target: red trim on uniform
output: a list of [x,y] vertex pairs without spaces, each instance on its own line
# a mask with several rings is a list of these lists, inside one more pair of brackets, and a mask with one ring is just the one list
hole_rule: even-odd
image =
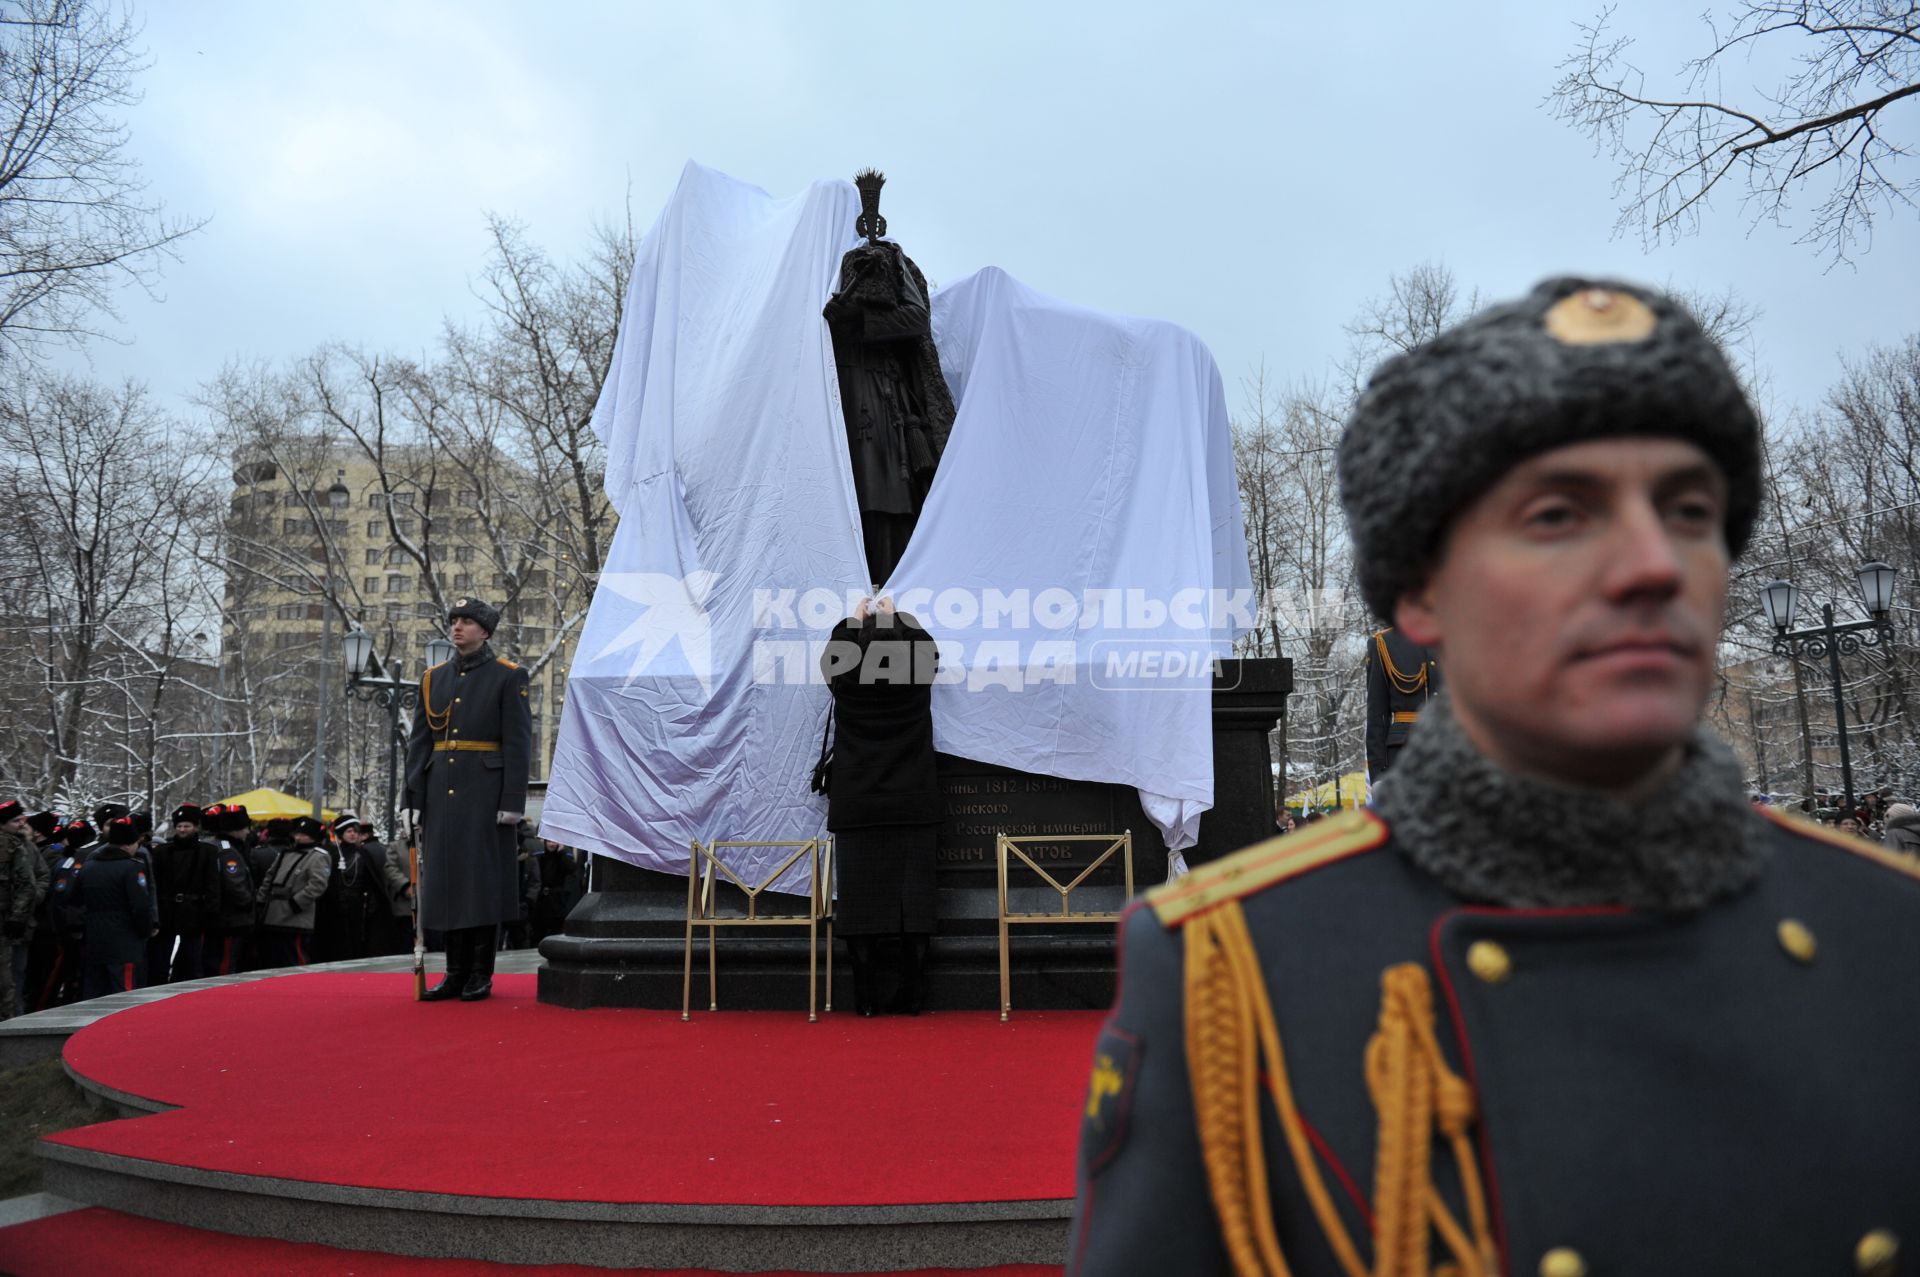
[[123,991],[132,991],[135,986],[134,981],[134,964],[130,962],[123,964]]
[[1509,1247],[1499,1189],[1492,1158],[1491,1136],[1484,1109],[1477,1101],[1480,1087],[1458,995],[1443,958],[1440,941],[1441,931],[1454,918],[1470,915],[1481,916],[1551,919],[1623,915],[1633,912],[1625,906],[1605,906],[1517,909],[1483,906],[1471,906],[1451,910],[1439,916],[1429,928],[1430,963],[1441,984],[1468,1081],[1475,1094],[1481,1132],[1478,1149],[1482,1177],[1504,1272],[1508,1267]]
[[36,1009],[48,1009],[51,1005],[55,991],[59,986],[59,977],[63,966],[66,948],[64,942],[56,937],[56,960],[40,996]]
[[229,936],[222,941],[222,955],[218,973],[223,976],[231,973],[233,938]]
[[1323,1162],[1332,1172],[1353,1201],[1361,1216],[1368,1234],[1372,1234],[1374,1227],[1374,1218],[1369,1204],[1344,1166],[1314,1126],[1301,1114],[1297,1114],[1308,1139]]

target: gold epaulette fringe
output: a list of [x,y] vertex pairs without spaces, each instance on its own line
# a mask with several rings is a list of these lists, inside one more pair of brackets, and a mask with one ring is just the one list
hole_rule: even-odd
[[505,658],[496,658],[497,662],[509,669],[519,669],[519,665]]
[[[1287,1277],[1290,1272],[1275,1228],[1261,1124],[1261,1081],[1271,1097],[1298,1181],[1329,1246],[1347,1277],[1430,1277],[1431,1236],[1438,1232],[1460,1277],[1492,1277],[1498,1258],[1468,1129],[1474,1117],[1474,1098],[1466,1082],[1448,1068],[1436,1042],[1430,978],[1418,963],[1400,964],[1385,971],[1378,1025],[1365,1053],[1366,1082],[1378,1115],[1374,1215],[1374,1266],[1370,1271],[1334,1205],[1292,1093],[1279,1033],[1257,954],[1237,900],[1192,917],[1184,929],[1186,1050],[1202,1157],[1226,1249],[1236,1277]],[[1467,1204],[1471,1236],[1454,1218],[1431,1181],[1431,1145],[1437,1133],[1451,1145]]]
[[1386,841],[1386,825],[1363,811],[1352,811],[1317,823],[1309,829],[1259,843],[1199,868],[1146,894],[1146,900],[1163,926],[1174,928],[1198,913],[1229,900],[1235,900],[1349,854],[1371,849]]
[[1787,830],[1831,845],[1913,878],[1920,879],[1920,859],[1887,850],[1859,838],[1822,825],[1805,817],[1762,807],[1761,814]]

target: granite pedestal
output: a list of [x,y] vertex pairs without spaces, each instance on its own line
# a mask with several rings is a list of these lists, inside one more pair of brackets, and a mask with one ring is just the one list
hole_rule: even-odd
[[[1135,892],[1166,880],[1167,849],[1131,787],[1039,776],[945,755],[938,760],[948,813],[939,833],[937,925],[928,957],[928,1010],[989,1009],[999,1004],[995,835],[1132,833]],[[539,1001],[566,1007],[677,1008],[682,996],[687,879],[596,857],[591,890],[571,912],[564,931],[540,944]],[[1199,845],[1186,858],[1195,864],[1271,836],[1274,802],[1268,734],[1283,714],[1291,683],[1291,663],[1280,659],[1223,661],[1214,689],[1215,808],[1202,820]],[[1028,925],[1016,929],[1011,944],[1012,1005],[1016,1009],[1104,1009],[1113,997],[1116,960],[1113,927],[1082,924]],[[804,931],[780,929],[720,936],[719,1005],[726,1010],[806,1007],[807,947]],[[1118,909],[1124,895],[1118,860],[1102,867],[1072,898],[1075,910]],[[1029,853],[1065,882],[1097,853],[1100,844],[1064,843],[1029,846]],[[1057,907],[1058,894],[1040,884],[1013,887],[1013,908],[1023,911]],[[705,1007],[705,942],[701,936],[695,958],[695,1006]],[[836,967],[836,1001],[851,1006],[850,976],[842,948]],[[1011,882],[1039,883],[1030,873]]]

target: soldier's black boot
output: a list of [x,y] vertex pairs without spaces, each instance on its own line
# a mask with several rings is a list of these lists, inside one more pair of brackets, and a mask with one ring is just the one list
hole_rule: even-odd
[[468,953],[471,965],[469,976],[459,995],[462,1001],[480,1001],[490,996],[498,939],[496,926],[487,926],[468,929]]
[[472,964],[468,956],[468,933],[464,930],[452,930],[445,933],[444,940],[446,952],[446,973],[442,980],[422,995],[421,1001],[449,1000],[460,996],[469,980]]

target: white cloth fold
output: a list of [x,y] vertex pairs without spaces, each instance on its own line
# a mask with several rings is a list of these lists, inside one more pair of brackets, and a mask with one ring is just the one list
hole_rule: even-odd
[[[649,868],[684,873],[692,840],[806,838],[824,831],[825,800],[808,789],[830,699],[818,673],[819,642],[869,592],[830,340],[822,315],[859,208],[850,182],[823,182],[785,200],[692,163],[638,254],[613,363],[593,421],[609,449],[607,492],[622,517],[574,659],[542,822],[542,836]],[[936,744],[950,753],[1042,774],[1133,785],[1172,848],[1189,846],[1213,793],[1208,654],[1225,654],[1248,618],[1220,612],[1218,592],[1250,590],[1221,380],[1202,342],[1170,323],[1117,317],[1049,299],[988,268],[935,293],[934,336],[960,414],[915,535],[886,589],[943,644],[934,705]],[[742,865],[743,876],[771,873],[785,856],[767,853]],[[777,885],[804,890],[798,866]]]

